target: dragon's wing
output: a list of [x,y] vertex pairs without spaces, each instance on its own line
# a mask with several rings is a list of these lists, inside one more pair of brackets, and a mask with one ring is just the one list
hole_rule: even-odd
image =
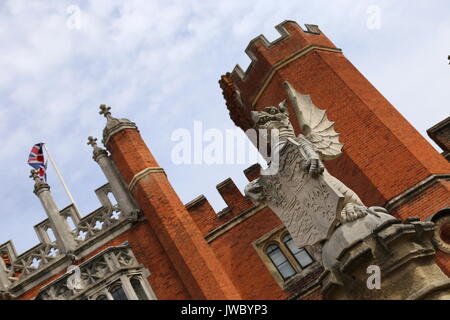
[[320,153],[322,160],[331,160],[339,157],[342,153],[343,144],[339,143],[339,135],[334,129],[334,122],[327,119],[326,111],[320,109],[314,105],[309,95],[300,94],[286,81],[284,85],[290,100],[293,106],[303,134],[315,147],[318,152]]

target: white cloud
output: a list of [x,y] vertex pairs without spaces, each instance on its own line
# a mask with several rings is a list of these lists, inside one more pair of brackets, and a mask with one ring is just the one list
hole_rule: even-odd
[[[0,4],[0,39],[2,46],[0,53],[0,133],[3,143],[0,178],[7,186],[0,190],[2,201],[0,243],[12,238],[22,252],[37,242],[31,227],[45,217],[28,179],[27,155],[32,145],[40,140],[47,141],[84,215],[99,206],[93,190],[106,181],[92,158],[85,139],[90,134],[100,138],[105,120],[97,114],[100,103],[112,105],[114,115],[135,121],[152,152],[166,171],[180,197],[186,202],[204,192],[218,211],[224,205],[215,189],[215,185],[230,175],[242,189],[245,179],[241,171],[247,166],[174,166],[170,160],[172,131],[180,127],[191,128],[194,120],[203,120],[206,128],[233,128],[217,82],[221,74],[230,71],[237,62],[245,69],[249,61],[243,52],[250,40],[262,33],[271,41],[279,36],[273,26],[288,18],[302,23],[318,24],[327,35],[400,111],[424,134],[424,130],[449,114],[444,103],[450,98],[448,88],[449,76],[446,58],[449,53],[450,24],[445,14],[450,6],[444,0],[425,4],[405,1],[266,1],[142,1],[134,0],[38,1],[10,0]],[[366,8],[373,4],[381,7],[382,25],[380,30],[367,30],[366,25]],[[67,28],[67,7],[78,3],[81,10],[80,30]],[[64,207],[68,201],[51,168],[48,178],[58,205]]]

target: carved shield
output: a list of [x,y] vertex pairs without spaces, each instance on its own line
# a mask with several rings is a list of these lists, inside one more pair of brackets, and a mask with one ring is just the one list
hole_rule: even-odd
[[275,212],[291,234],[295,244],[300,248],[314,245],[328,238],[331,234],[339,220],[339,214],[342,209],[344,196],[327,183],[322,176],[313,177],[303,169],[305,157],[300,147],[296,141],[289,139],[280,152],[278,161],[272,159],[272,164],[266,169],[261,172],[260,183],[263,188],[266,202],[271,209]]

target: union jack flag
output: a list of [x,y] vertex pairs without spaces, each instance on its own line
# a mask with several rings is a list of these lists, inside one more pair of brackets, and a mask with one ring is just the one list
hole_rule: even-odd
[[28,164],[35,169],[38,173],[39,177],[41,181],[46,182],[46,170],[47,164],[45,161],[43,151],[43,147],[44,143],[38,143],[33,146],[29,155],[28,160]]

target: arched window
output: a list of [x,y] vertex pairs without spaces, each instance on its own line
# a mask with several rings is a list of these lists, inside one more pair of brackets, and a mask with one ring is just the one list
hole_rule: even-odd
[[296,272],[281,250],[278,245],[272,244],[267,247],[266,252],[266,253],[276,268],[283,278],[285,280],[291,277],[296,274]]
[[302,248],[302,249],[298,248],[294,243],[292,238],[290,234],[287,234],[287,235],[283,237],[283,242],[301,266],[302,268],[306,268],[308,266],[313,263],[313,261],[311,257],[306,250]]
[[144,289],[140,280],[136,278],[132,278],[130,282],[135,292],[135,293],[139,300],[148,300],[147,294],[146,293]]
[[127,297],[123,288],[121,285],[115,285],[110,291],[111,295],[113,298],[113,300],[128,300],[128,297]]

